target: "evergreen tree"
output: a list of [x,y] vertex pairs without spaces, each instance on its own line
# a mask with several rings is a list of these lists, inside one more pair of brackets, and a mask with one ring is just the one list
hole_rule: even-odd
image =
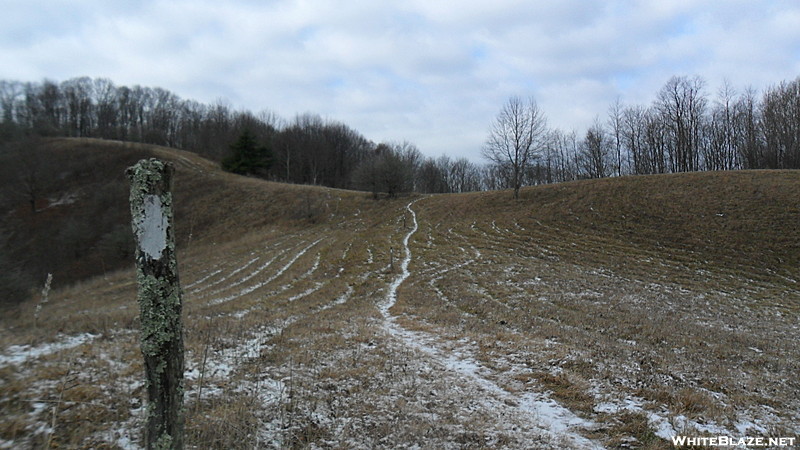
[[230,146],[231,153],[222,160],[222,168],[227,171],[243,175],[248,175],[261,176],[265,175],[271,164],[272,160],[271,150],[266,146],[261,145],[257,142],[256,138],[249,129],[245,129],[238,139]]

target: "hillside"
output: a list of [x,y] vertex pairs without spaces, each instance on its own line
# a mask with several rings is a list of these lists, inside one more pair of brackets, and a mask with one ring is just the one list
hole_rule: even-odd
[[[800,433],[797,329],[800,240],[800,171],[744,171],[610,179],[525,188],[518,202],[507,192],[430,196],[374,201],[365,193],[280,184],[228,175],[197,155],[156,147],[134,146],[98,141],[56,140],[51,145],[91,147],[95,152],[142,152],[172,161],[177,169],[175,192],[180,272],[184,293],[187,358],[187,441],[191,448],[355,447],[360,448],[576,448],[609,447],[667,448],[671,435],[796,436]],[[37,296],[3,317],[0,338],[0,405],[5,419],[0,430],[0,447],[137,447],[144,409],[133,270],[125,267],[51,292],[45,304]]]

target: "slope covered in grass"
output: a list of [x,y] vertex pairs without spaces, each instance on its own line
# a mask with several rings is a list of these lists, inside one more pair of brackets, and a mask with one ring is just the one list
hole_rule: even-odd
[[[149,147],[147,151],[176,164],[175,198],[180,271],[185,303],[187,442],[191,448],[357,447],[368,448],[568,448],[609,447],[669,448],[667,438],[677,433],[746,436],[793,436],[798,434],[797,334],[800,173],[794,172],[711,173],[613,179],[526,188],[517,202],[508,191],[374,200],[367,194],[307,186],[292,186],[227,175],[206,160],[178,151]],[[144,411],[141,359],[137,348],[138,316],[132,270],[124,268],[51,293],[34,324],[38,296],[4,317],[0,339],[0,406],[6,419],[0,431],[2,445],[29,447],[45,445],[137,448]],[[119,144],[91,141],[99,149]]]
[[[172,161],[178,168],[175,186],[178,246],[185,248],[193,242],[224,241],[239,238],[242,233],[267,225],[291,226],[328,220],[342,201],[331,202],[332,194],[313,188],[259,182],[220,172],[217,165],[192,153],[155,146],[91,139],[26,139],[7,146],[0,153],[0,189],[0,233],[4,261],[17,270],[26,285],[43,283],[48,273],[54,274],[54,286],[66,286],[91,276],[102,275],[130,265],[133,249],[128,200],[128,181],[123,172],[141,158],[162,157]],[[18,303],[19,292],[14,297],[4,298],[0,305]]]
[[692,278],[684,281],[703,281],[692,274],[707,267],[725,271],[746,281],[786,276],[800,266],[800,174],[796,171],[738,171],[678,174],[591,180],[530,188],[524,191],[521,200],[517,202],[500,192],[441,197],[427,202],[433,220],[468,222],[491,221],[508,228],[525,227],[525,236],[579,261],[605,267],[624,266],[627,270],[650,273],[651,269],[645,259],[650,255],[669,262],[676,270],[671,275]]

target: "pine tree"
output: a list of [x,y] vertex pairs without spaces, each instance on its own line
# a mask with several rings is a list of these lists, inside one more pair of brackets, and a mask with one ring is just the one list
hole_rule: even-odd
[[258,143],[256,138],[250,130],[246,129],[234,143],[230,147],[231,152],[222,162],[222,168],[227,171],[243,175],[250,175],[261,176],[265,175],[271,164],[272,156],[269,148]]

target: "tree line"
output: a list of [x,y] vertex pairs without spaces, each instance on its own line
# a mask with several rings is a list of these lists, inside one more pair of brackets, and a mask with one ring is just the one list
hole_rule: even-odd
[[667,80],[650,105],[624,105],[618,100],[609,107],[605,117],[598,116],[584,134],[547,128],[545,117],[533,98],[511,97],[495,119],[482,152],[497,170],[502,187],[518,190],[521,185],[528,185],[613,176],[720,170],[759,169],[800,169],[800,78],[768,87],[760,96],[752,87],[737,92],[727,81],[713,97],[708,94],[705,81],[699,77],[676,76]]
[[[712,170],[800,168],[800,78],[768,87],[760,94],[750,87],[738,92],[727,82],[713,97],[708,94],[705,81],[699,77],[675,76],[666,82],[650,105],[624,105],[618,100],[583,133],[550,128],[534,99],[511,98],[502,108],[491,127],[482,151],[488,163],[479,165],[465,158],[425,157],[411,142],[372,142],[347,125],[309,113],[286,120],[268,111],[257,113],[233,109],[222,100],[210,105],[183,99],[162,88],[116,86],[110,79],[81,77],[59,83],[48,80],[40,82],[0,81],[0,139],[7,141],[23,136],[55,136],[92,137],[154,144],[186,149],[222,163],[228,159],[228,169],[277,181],[356,189],[393,195],[403,192],[442,193],[511,188],[517,193],[521,186],[609,176]],[[236,144],[246,133],[263,161],[253,170],[236,166]]]
[[[31,136],[88,137],[155,144],[188,150],[222,163],[227,160],[229,170],[283,182],[321,185],[338,188],[352,188],[394,195],[412,190],[426,192],[459,192],[484,188],[478,180],[478,167],[466,159],[427,158],[411,143],[374,143],[347,125],[308,113],[286,120],[268,111],[258,113],[233,109],[223,101],[207,104],[184,99],[163,88],[116,86],[110,79],[81,77],[59,83],[49,80],[38,82],[0,81],[0,138],[4,142]],[[258,169],[237,166],[235,146],[245,136],[264,161],[257,162]],[[403,163],[403,170],[395,170],[398,161]]]

